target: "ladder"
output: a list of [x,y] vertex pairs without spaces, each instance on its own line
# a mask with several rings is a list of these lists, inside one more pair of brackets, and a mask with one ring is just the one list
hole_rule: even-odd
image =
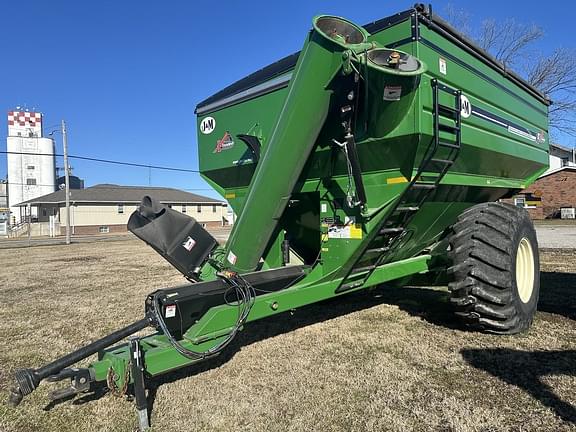
[[[338,293],[361,287],[368,279],[378,266],[383,265],[407,233],[407,227],[415,215],[426,201],[432,196],[441,181],[457,158],[461,147],[461,91],[450,87],[440,82],[436,79],[432,79],[433,111],[433,138],[422,161],[416,173],[389,213],[375,229],[350,267],[336,291]],[[446,94],[453,99],[453,106],[441,104],[441,94]]]

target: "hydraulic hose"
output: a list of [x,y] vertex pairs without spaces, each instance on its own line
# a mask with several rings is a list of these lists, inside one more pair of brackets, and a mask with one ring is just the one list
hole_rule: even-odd
[[174,338],[164,320],[159,299],[162,294],[160,290],[152,298],[153,306],[154,321],[167,338],[171,344],[180,354],[189,359],[199,361],[219,354],[234,338],[248,317],[250,311],[255,301],[256,293],[253,286],[240,275],[234,274],[228,277],[223,274],[218,275],[232,286],[235,291],[237,297],[238,307],[238,317],[233,329],[227,334],[225,339],[216,345],[205,351],[195,351],[187,348]]

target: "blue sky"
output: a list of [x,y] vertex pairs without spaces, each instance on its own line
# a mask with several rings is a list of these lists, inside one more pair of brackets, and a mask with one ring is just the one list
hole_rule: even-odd
[[[324,0],[279,2],[265,1],[109,1],[56,1],[28,0],[24,2],[3,2],[0,32],[2,66],[0,70],[0,131],[7,136],[6,112],[20,105],[44,112],[45,130],[65,119],[68,125],[70,154],[192,169],[197,169],[195,118],[193,111],[197,103],[234,81],[300,48],[314,15],[321,13],[338,14],[361,24],[407,9],[414,1],[404,2]],[[469,12],[472,25],[486,18],[516,18],[519,22],[538,23],[546,32],[538,47],[547,51],[559,46],[575,46],[576,38],[567,36],[573,25],[570,12],[574,3],[566,1],[549,1],[544,8],[541,2],[526,1],[452,1],[452,6]],[[198,193],[215,196],[197,174],[177,173],[73,161],[74,173],[85,179],[87,186],[105,182],[132,185],[170,186],[186,189],[196,189]],[[435,12],[442,14],[448,1],[433,2]],[[5,156],[0,154],[0,178],[6,175]],[[61,140],[57,136],[57,149],[61,153]],[[574,139],[569,138],[563,143],[572,146]]]

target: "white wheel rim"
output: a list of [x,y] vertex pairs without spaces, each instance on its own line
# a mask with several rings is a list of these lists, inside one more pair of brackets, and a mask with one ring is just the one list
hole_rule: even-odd
[[517,251],[516,258],[516,283],[520,299],[524,303],[528,303],[532,295],[534,287],[534,256],[531,244],[528,239],[524,237],[520,240]]

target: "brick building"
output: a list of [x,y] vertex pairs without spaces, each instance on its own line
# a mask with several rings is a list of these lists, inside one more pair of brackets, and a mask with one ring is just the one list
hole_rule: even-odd
[[[137,207],[144,196],[148,195],[165,205],[192,217],[204,226],[211,228],[227,225],[227,203],[218,200],[180,190],[169,188],[129,186],[121,186],[110,184],[102,184],[83,189],[70,189],[70,223],[73,234],[84,235],[127,231],[126,225],[129,217]],[[65,199],[65,191],[62,190],[17,204],[26,213],[28,206],[36,208],[37,219],[33,218],[34,224],[41,225],[56,220],[59,226],[59,231],[63,233],[66,222]],[[49,232],[46,228],[35,232]]]
[[560,217],[561,208],[576,208],[576,166],[565,166],[560,168],[554,169],[549,171],[544,174],[531,185],[513,198],[514,204],[525,208],[529,213],[532,219],[543,219],[556,218]]

